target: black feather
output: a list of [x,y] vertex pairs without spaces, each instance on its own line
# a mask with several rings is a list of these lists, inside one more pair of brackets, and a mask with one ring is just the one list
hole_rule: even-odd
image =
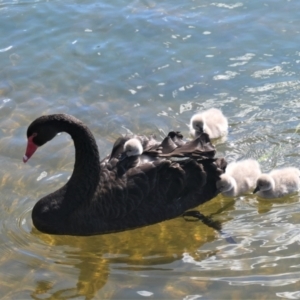
[[[52,234],[83,235],[93,235],[126,230],[156,223],[179,216],[187,210],[195,207],[211,199],[217,195],[216,183],[226,166],[225,159],[214,159],[215,149],[211,144],[207,135],[203,134],[198,138],[190,142],[184,143],[179,132],[169,133],[168,137],[161,143],[152,138],[140,137],[144,150],[161,148],[156,153],[155,159],[147,162],[143,161],[136,166],[128,168],[120,163],[118,158],[128,137],[123,137],[117,140],[113,147],[111,155],[101,162],[96,142],[91,132],[83,123],[71,116],[61,114],[44,116],[37,119],[29,126],[30,132],[36,133],[39,143],[43,144],[60,132],[68,132],[74,141],[75,151],[75,163],[74,170],[70,179],[63,187],[39,200],[34,207],[32,213],[33,223],[38,230]],[[173,161],[173,157],[185,158],[183,160]],[[46,131],[50,129],[50,135]]]

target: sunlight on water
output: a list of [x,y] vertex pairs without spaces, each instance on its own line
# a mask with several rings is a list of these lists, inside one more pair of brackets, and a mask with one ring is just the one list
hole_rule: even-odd
[[[299,34],[298,13],[300,4],[296,1],[237,2],[181,1],[159,1],[103,2],[73,0],[62,3],[55,1],[0,0],[0,25],[3,32],[0,49],[0,186],[1,190],[0,213],[0,291],[1,299],[182,299],[186,300],[207,299],[300,299],[299,263],[300,225],[300,205],[298,193],[276,200],[263,200],[250,193],[234,199],[219,196],[197,208],[204,214],[223,224],[223,235],[199,222],[188,222],[181,218],[126,232],[90,237],[53,236],[38,232],[32,224],[31,211],[37,200],[62,186],[70,177],[74,163],[73,141],[65,134],[61,134],[38,150],[27,164],[21,163],[26,145],[26,130],[31,121],[42,114],[63,113],[72,114],[86,123],[95,135],[102,157],[108,154],[116,138],[125,133],[155,134],[160,139],[171,130],[179,130],[189,139],[189,120],[195,112],[214,107],[220,108],[228,118],[230,127],[228,137],[214,141],[218,156],[224,156],[228,162],[251,157],[259,161],[264,172],[283,166],[300,166],[299,112]],[[228,242],[228,236],[236,242]]]

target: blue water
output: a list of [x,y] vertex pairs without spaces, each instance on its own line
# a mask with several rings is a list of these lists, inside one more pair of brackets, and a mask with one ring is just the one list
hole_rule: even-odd
[[21,161],[26,145],[26,130],[31,121],[43,114],[62,112],[72,114],[86,123],[95,134],[102,157],[108,154],[115,139],[123,133],[155,134],[160,137],[172,129],[180,130],[187,137],[189,120],[195,111],[215,107],[220,108],[228,118],[230,127],[228,139],[216,145],[218,156],[225,156],[228,162],[248,157],[259,160],[264,172],[283,166],[300,166],[299,145],[299,126],[300,3],[294,0],[236,1],[213,2],[209,1],[148,0],[124,1],[0,1],[0,191],[0,295],[1,299],[208,299],[300,299],[299,262],[300,207],[298,194],[273,201],[260,200],[252,194],[232,199],[219,196],[200,207],[202,213],[222,222],[224,232],[234,238],[236,244],[229,243],[223,236],[199,222],[187,222],[180,218],[132,231],[93,237],[59,237],[39,233],[31,223],[31,210],[36,201],[65,183],[72,172],[74,160],[74,151],[71,139],[62,134],[37,151],[32,159],[25,165]]

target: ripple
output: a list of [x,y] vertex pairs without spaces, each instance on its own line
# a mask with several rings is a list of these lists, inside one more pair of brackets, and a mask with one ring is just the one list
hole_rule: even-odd
[[284,81],[282,82],[265,84],[265,85],[253,88],[245,88],[245,91],[251,93],[256,93],[269,91],[274,90],[279,90],[285,88],[293,88],[298,90],[300,87],[300,81],[298,80],[293,80],[291,81]]
[[300,299],[300,291],[296,291],[298,292],[284,292],[276,293],[276,296],[287,299]]
[[26,260],[31,264],[35,264],[39,265],[42,263],[58,263],[62,262],[66,265],[73,264],[78,262],[71,257],[66,257],[65,252],[68,248],[56,248],[54,252],[51,244],[47,243],[39,238],[40,234],[36,235],[37,231],[33,226],[31,217],[32,203],[25,198],[22,202],[22,212],[18,209],[14,211],[3,223],[3,226],[1,230],[1,234],[4,238],[5,236],[7,251],[13,250],[16,256],[19,256]]
[[251,60],[254,56],[255,58],[255,54],[251,53],[247,53],[244,55],[230,58],[230,60],[235,61],[249,62],[247,61]]
[[297,241],[300,241],[300,228],[294,228],[282,234],[275,238],[275,242],[286,245],[293,243]]
[[293,273],[284,274],[272,275],[268,275],[264,276],[260,275],[248,276],[231,277],[225,278],[223,277],[219,278],[214,279],[216,280],[225,281],[229,283],[231,285],[238,286],[253,285],[270,286],[274,287],[283,286],[289,285],[300,281],[299,277],[300,273],[300,272],[297,272]]
[[137,294],[142,295],[140,296],[148,297],[153,295],[153,293],[148,291],[137,291]]
[[238,75],[240,74],[238,72],[226,71],[225,74],[221,75],[222,74],[213,76],[213,79],[216,80],[229,80],[234,78]]
[[251,76],[255,78],[268,78],[273,75],[275,74],[282,73],[283,71],[282,67],[278,66],[276,66],[274,67],[269,69],[261,70],[254,72]]
[[200,295],[188,295],[184,297],[183,300],[194,300],[202,298],[202,296]]
[[236,8],[241,7],[244,5],[242,4],[244,3],[238,2],[237,3],[230,5],[223,3],[212,3],[211,5],[222,8],[232,9]]
[[13,48],[12,44],[11,46],[9,46],[5,48],[0,49],[0,54],[2,52],[6,52]]

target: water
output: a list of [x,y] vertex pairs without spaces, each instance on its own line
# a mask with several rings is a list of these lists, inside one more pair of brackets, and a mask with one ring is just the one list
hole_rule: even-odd
[[120,134],[128,132],[163,135],[171,129],[180,130],[187,137],[189,119],[195,111],[212,107],[220,107],[229,118],[230,132],[227,141],[217,144],[218,156],[225,156],[228,161],[251,157],[259,160],[264,171],[287,165],[300,167],[299,149],[299,122],[300,5],[299,1],[226,1],[222,2],[200,1],[102,1],[34,1],[0,0],[0,165],[1,200],[0,205],[0,291],[1,299],[219,299],[300,299],[300,293],[300,237],[300,206],[298,194],[274,201],[259,200],[251,194],[231,200],[219,196],[201,207],[201,212],[223,223],[223,231],[235,238],[236,244],[229,244],[223,236],[199,222],[188,222],[180,218],[132,231],[93,237],[60,237],[38,233],[31,223],[31,210],[36,201],[66,182],[72,171],[74,160],[74,150],[70,138],[62,134],[38,150],[26,165],[22,163],[26,142],[26,130],[29,123],[42,114],[62,112],[72,114],[86,123],[96,136],[102,157],[109,153],[113,142]]

